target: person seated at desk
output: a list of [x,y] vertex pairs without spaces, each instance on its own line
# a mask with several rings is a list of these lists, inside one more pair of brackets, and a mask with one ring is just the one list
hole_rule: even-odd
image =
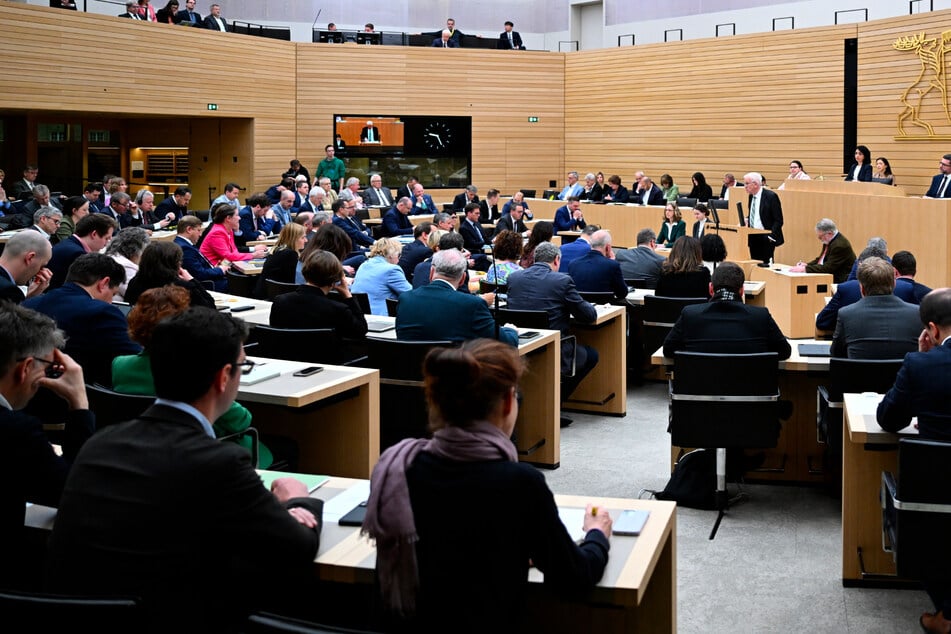
[[870,182],[872,179],[872,171],[870,150],[865,145],[860,145],[856,147],[854,155],[855,161],[850,168],[845,177],[844,181],[865,182]]
[[478,271],[486,271],[491,262],[484,252],[485,245],[489,244],[489,240],[478,220],[480,213],[479,203],[471,202],[465,207],[465,216],[459,226],[458,232],[463,237],[465,250],[469,252],[472,263],[472,267]]
[[414,226],[413,231],[414,241],[405,245],[401,251],[398,264],[404,272],[408,281],[412,283],[415,267],[420,263],[430,257],[433,253],[433,249],[434,245],[430,245],[430,238],[433,233],[433,228],[432,223],[428,221],[424,221]]
[[567,174],[567,184],[556,197],[557,200],[566,201],[573,197],[579,197],[583,191],[583,186],[578,182],[579,178],[578,172],[574,171],[569,171]]
[[636,247],[632,249],[624,249],[616,251],[616,259],[620,266],[624,280],[644,280],[645,287],[649,289],[655,288],[664,262],[666,262],[666,258],[655,251],[656,246],[656,235],[652,229],[646,228],[639,231],[636,238]]
[[412,288],[398,264],[400,252],[402,246],[397,240],[390,238],[381,238],[375,242],[367,254],[367,261],[358,268],[351,288],[352,292],[367,293],[370,302],[372,315],[388,315],[385,299],[390,298],[395,299]]
[[301,253],[307,243],[306,230],[303,226],[293,222],[282,228],[277,243],[272,251],[264,261],[261,273],[257,277],[254,294],[259,300],[267,297],[266,280],[272,280],[277,282],[294,283],[296,278],[296,272]]
[[[52,272],[45,268],[50,259],[52,251],[50,242],[35,232],[21,231],[12,236],[0,253],[0,301],[4,300],[19,304],[29,297],[39,296],[47,289]],[[27,289],[25,296],[21,286]]]
[[452,205],[452,212],[457,213],[463,211],[468,204],[473,203],[480,204],[480,200],[477,194],[478,190],[477,186],[473,185],[468,185],[463,192],[455,196]]
[[525,199],[524,193],[517,190],[510,200],[505,203],[502,208],[502,215],[503,217],[511,213],[512,208],[515,206],[521,206],[525,221],[526,220],[533,220],[533,215]]
[[230,262],[245,261],[261,257],[267,252],[267,247],[262,244],[255,245],[249,252],[243,252],[238,249],[235,239],[235,232],[239,230],[240,224],[239,211],[227,204],[220,204],[212,209],[212,222],[198,245],[200,253],[207,259],[212,266],[217,266],[224,262]]
[[[83,371],[79,364],[61,351],[66,338],[51,317],[7,302],[0,302],[0,437],[6,454],[0,468],[4,483],[0,497],[0,532],[4,537],[0,545],[3,564],[0,568],[0,587],[39,591],[42,586],[42,560],[37,561],[35,543],[24,524],[27,503],[55,506],[59,503],[70,466],[79,450],[95,431],[95,415],[89,410]],[[69,407],[64,418],[40,418],[24,411],[41,386],[47,388]],[[44,423],[65,423],[60,440],[62,454],[56,452],[44,430]]]
[[686,197],[689,198],[694,198],[699,202],[708,202],[713,195],[712,188],[706,181],[704,174],[698,171],[693,174],[691,178],[692,184],[692,188]]
[[569,274],[573,280],[579,292],[610,292],[614,294],[615,299],[624,299],[628,293],[628,288],[624,280],[620,266],[615,260],[610,233],[605,230],[600,230],[591,235],[590,244],[590,250],[583,256],[574,260],[569,267]]
[[126,273],[126,281],[119,286],[113,300],[123,302],[129,283],[138,273],[141,257],[150,242],[149,233],[141,227],[128,227],[116,235],[106,247],[105,253],[122,265]]
[[568,198],[567,204],[557,209],[555,213],[554,222],[554,228],[555,232],[568,231],[581,231],[586,225],[581,207],[580,199],[574,195]]
[[[531,465],[519,462],[511,438],[519,408],[516,388],[525,368],[515,348],[482,338],[457,348],[436,348],[425,358],[423,371],[434,434],[432,439],[408,439],[385,451],[374,468],[363,531],[377,542],[377,577],[386,606],[395,613],[415,615],[410,630],[444,632],[448,623],[462,624],[467,631],[512,631],[527,626],[523,612],[530,562],[542,572],[548,589],[578,595],[597,584],[607,562],[612,520],[604,510],[587,505],[584,517],[585,541],[576,545],[561,522],[554,499],[541,474]],[[515,533],[508,513],[487,512],[487,508],[518,509]]]
[[139,271],[129,283],[125,295],[125,302],[134,305],[142,293],[149,289],[170,285],[182,287],[190,293],[191,305],[215,308],[214,300],[207,290],[182,267],[183,259],[183,252],[181,247],[173,242],[165,241],[152,242],[144,251],[140,261]]
[[202,231],[202,221],[194,215],[187,215],[178,221],[177,234],[173,241],[180,246],[183,252],[183,259],[182,266],[192,277],[200,282],[210,281],[214,286],[214,290],[220,292],[227,292],[227,285],[226,272],[230,267],[230,262],[225,261],[214,267],[195,245],[200,239]]
[[[897,433],[909,425],[913,417],[917,417],[918,434],[921,439],[951,442],[951,401],[947,398],[951,389],[951,302],[951,288],[941,288],[931,291],[922,301],[919,308],[920,321],[925,326],[918,340],[918,351],[906,355],[895,381],[878,406],[876,416],[878,424],[886,431]],[[951,628],[951,589],[946,582],[931,582],[925,578],[923,584],[933,602],[936,612],[921,614],[920,624],[926,632],[948,632]]]
[[145,220],[146,224],[153,225],[162,221],[170,213],[174,214],[174,218],[173,223],[177,222],[181,217],[189,213],[187,207],[192,197],[192,193],[190,188],[183,186],[178,186],[175,190],[172,196],[165,198],[162,202],[157,205],[152,213],[148,214]]
[[918,305],[921,301],[932,289],[914,280],[917,270],[917,264],[915,256],[909,251],[902,250],[895,253],[892,259],[892,264],[895,269],[896,275],[895,295],[907,302]]
[[670,248],[677,239],[685,235],[685,230],[686,224],[682,219],[682,215],[676,202],[668,202],[665,207],[662,225],[657,241],[662,244],[666,248]]
[[480,224],[493,224],[500,218],[500,213],[498,209],[499,191],[496,189],[489,189],[486,194],[486,198],[480,202],[480,213],[479,220]]
[[487,283],[498,284],[506,284],[508,277],[511,273],[522,269],[519,263],[523,247],[523,240],[520,235],[512,231],[503,231],[494,238],[494,259],[487,272],[485,279]]
[[340,198],[332,203],[332,210],[334,214],[333,225],[337,226],[343,230],[349,237],[355,249],[362,251],[374,244],[373,238],[370,232],[366,227],[359,219],[355,217],[356,209],[353,201]]
[[662,264],[661,271],[655,291],[655,295],[665,297],[696,298],[709,297],[711,292],[710,285],[711,276],[709,270],[703,265],[700,241],[692,237],[684,236],[676,241],[666,262]]
[[888,185],[897,185],[895,177],[891,169],[888,159],[884,157],[879,157],[875,159],[875,169],[872,175],[872,182],[882,183]]
[[524,269],[531,267],[534,263],[534,255],[536,247],[543,242],[551,242],[554,235],[554,227],[552,223],[547,221],[539,221],[533,225],[529,234],[527,244],[524,246],[522,256],[519,262],[520,267]]
[[750,306],[743,303],[745,275],[741,267],[733,262],[723,262],[714,272],[710,286],[713,295],[710,301],[704,304],[689,305],[684,307],[678,319],[665,340],[663,350],[665,357],[672,358],[677,351],[735,354],[743,354],[765,352],[777,352],[781,361],[791,356],[791,346],[766,308]]
[[[94,596],[139,596],[145,620],[153,631],[233,631],[251,612],[284,600],[312,578],[314,561],[320,545],[322,500],[309,497],[307,485],[291,477],[276,479],[268,491],[262,484],[246,449],[215,439],[211,423],[228,411],[238,392],[242,367],[251,365],[243,350],[248,328],[241,319],[199,306],[160,321],[152,332],[149,360],[158,400],[137,418],[100,431],[87,442],[71,470],[49,542],[48,592]],[[182,368],[183,351],[188,352],[188,368]]]
[[710,271],[711,276],[719,264],[726,260],[728,255],[724,241],[718,234],[713,233],[709,233],[700,238],[701,248],[701,254],[703,265]]
[[383,237],[395,237],[401,235],[409,235],[413,233],[414,226],[408,217],[412,209],[412,201],[408,198],[404,198],[399,199],[395,206],[386,212],[382,219],[382,231]]
[[282,294],[275,298],[270,311],[269,323],[271,327],[296,329],[313,328],[333,328],[339,336],[354,339],[365,338],[368,326],[360,307],[352,296],[344,269],[335,255],[327,251],[313,250],[304,261],[302,271],[305,282],[292,292]]
[[580,200],[592,202],[600,202],[603,196],[604,190],[601,184],[597,182],[595,174],[589,172],[585,177],[585,184],[583,187],[582,192],[578,196]]
[[[434,229],[430,235],[429,244],[434,254],[440,250],[457,249],[468,259],[469,253],[465,250],[463,238],[457,233]],[[412,277],[412,285],[414,289],[427,285],[431,282],[432,257],[422,261],[415,267]],[[470,293],[468,286],[469,278],[467,271],[458,287],[458,291],[466,294]],[[482,296],[487,302],[491,301],[491,293]]]
[[651,178],[647,176],[644,176],[639,180],[637,189],[631,196],[630,201],[643,205],[663,205],[666,199],[662,190],[654,184]]
[[484,299],[475,295],[456,292],[466,275],[467,263],[465,255],[457,249],[443,249],[434,254],[430,271],[430,283],[400,295],[396,319],[397,338],[401,340],[421,341],[430,340],[438,333],[438,338],[453,341],[462,341],[480,338],[496,338],[512,346],[518,346],[518,332],[510,328],[500,328],[497,333],[495,320]]
[[320,250],[329,252],[336,256],[342,263],[345,273],[349,276],[353,276],[359,265],[366,261],[366,256],[361,252],[354,254],[350,239],[344,231],[337,226],[329,223],[320,226],[314,233],[314,237],[307,242],[297,264],[295,282],[299,285],[307,283],[302,274],[303,262],[315,251]]
[[667,174],[663,174],[660,179],[660,185],[665,200],[675,202],[679,196],[679,187],[674,182],[671,175]]
[[604,190],[602,198],[603,202],[608,203],[612,202],[617,203],[627,203],[629,199],[629,194],[628,189],[621,185],[621,178],[617,175],[613,175],[607,179],[607,186]]
[[[506,230],[513,231],[527,237],[528,232],[528,228],[525,222],[526,218],[524,209],[521,203],[516,203],[512,205],[507,214],[503,206],[503,214],[496,224],[496,235],[501,232]],[[506,207],[510,204],[506,202]]]
[[834,284],[845,282],[856,257],[849,241],[843,235],[839,233],[835,224],[831,219],[825,218],[816,223],[816,237],[823,245],[822,251],[818,257],[808,263],[800,262],[795,266],[789,269],[792,272],[827,273],[832,275]]
[[[879,236],[875,236],[868,239],[867,246],[855,261],[852,266],[846,281],[852,281],[857,279],[857,271],[861,256],[870,250],[874,249],[874,252],[866,254],[866,258],[873,256],[882,258],[887,262],[891,263],[891,259],[887,253],[887,243],[885,239]],[[914,303],[920,303],[920,300]]]
[[589,224],[581,231],[581,235],[577,239],[562,246],[560,253],[560,265],[559,272],[567,274],[570,264],[576,259],[582,257],[589,252],[591,237],[596,231],[600,230],[599,225]]
[[859,267],[859,284],[862,297],[859,301],[840,310],[831,347],[831,357],[856,359],[890,359],[903,358],[906,353],[916,350],[920,332],[918,307],[903,301],[894,295],[895,285],[895,274],[893,266],[879,257],[868,257]]
[[418,214],[435,214],[439,212],[431,196],[425,193],[425,187],[417,181],[413,186],[411,198],[413,207],[411,213],[415,215]]
[[[245,244],[250,241],[264,240],[274,233],[281,231],[281,223],[277,218],[266,196],[260,193],[255,193],[247,199],[247,205],[239,210],[239,227],[241,243]],[[218,205],[213,205],[212,210],[218,209]],[[231,203],[218,203],[223,204],[231,206]]]
[[[836,291],[828,302],[818,314],[816,320],[816,329],[822,331],[835,331],[839,311],[843,308],[856,303],[863,297],[858,279],[851,279],[836,285]],[[857,270],[858,266],[868,258],[875,257],[888,261],[883,247],[879,245],[873,245],[868,246],[860,253],[853,268]],[[912,302],[910,296],[900,296],[903,301],[916,304],[920,302]]]
[[373,207],[390,208],[393,206],[394,202],[392,195],[388,187],[384,188],[382,184],[382,176],[378,173],[374,173],[370,175],[369,186],[363,193],[363,197],[367,206]]

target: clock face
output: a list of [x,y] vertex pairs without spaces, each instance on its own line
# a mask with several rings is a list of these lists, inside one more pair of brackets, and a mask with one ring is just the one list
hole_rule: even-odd
[[426,148],[433,152],[441,152],[448,151],[454,143],[455,139],[454,131],[451,125],[444,121],[436,120],[427,123],[423,129],[423,143]]

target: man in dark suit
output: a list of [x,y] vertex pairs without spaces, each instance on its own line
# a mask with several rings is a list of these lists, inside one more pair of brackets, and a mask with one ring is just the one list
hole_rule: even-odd
[[496,338],[513,346],[518,346],[518,332],[510,328],[501,328],[496,335],[496,323],[485,301],[479,296],[456,292],[466,273],[467,263],[465,256],[457,249],[439,250],[433,257],[429,284],[404,293],[400,297],[396,320],[397,339],[416,341],[432,339],[437,332],[438,338],[454,341],[462,341],[479,338]]
[[662,190],[651,181],[650,177],[644,176],[639,181],[636,191],[630,195],[629,202],[645,205],[650,205],[655,206],[664,205],[666,201]]
[[474,268],[479,271],[487,271],[490,266],[490,262],[484,251],[484,247],[490,241],[479,222],[480,208],[479,203],[471,202],[463,209],[465,215],[457,230],[464,240],[464,248],[470,252]]
[[570,196],[567,200],[567,204],[557,209],[555,213],[553,227],[556,234],[561,231],[576,231],[583,230],[587,225],[584,219],[581,207],[580,199],[576,196]]
[[51,193],[49,189],[46,185],[36,184],[32,191],[32,198],[23,208],[23,212],[31,216],[42,207],[52,206],[62,212],[62,207],[60,201],[51,197]]
[[108,244],[118,226],[114,220],[104,214],[89,214],[81,219],[76,225],[74,234],[53,247],[52,254],[48,264],[51,274],[49,288],[54,289],[64,285],[70,267],[77,258],[84,254],[98,252]]
[[[310,575],[318,548],[323,502],[308,496],[307,485],[292,478],[280,478],[265,489],[245,448],[216,440],[211,424],[233,404],[246,361],[242,346],[248,327],[239,319],[205,308],[194,308],[161,322],[152,334],[151,365],[158,400],[138,418],[101,431],[88,441],[70,473],[50,541],[49,587],[53,592],[104,595],[130,594],[140,597],[149,625],[159,631],[179,630],[184,622],[195,631],[231,631],[266,600],[292,591]],[[188,379],[183,381],[182,350],[189,350]]]
[[[52,248],[50,241],[37,232],[29,231],[20,231],[10,238],[0,255],[0,299],[19,304],[27,297],[34,297],[45,291],[48,286],[52,273],[45,267],[51,258]],[[25,297],[19,286],[29,287]]]
[[625,299],[628,293],[628,289],[623,277],[620,266],[616,261],[609,232],[605,230],[600,230],[591,235],[590,244],[590,250],[583,256],[574,260],[568,267],[568,272],[579,292],[613,292],[615,299]]
[[[0,303],[0,438],[5,454],[0,470],[4,483],[0,493],[0,552],[4,562],[0,569],[0,586],[18,588],[41,587],[42,567],[34,558],[35,549],[24,528],[26,502],[57,506],[64,487],[68,470],[79,449],[95,430],[95,417],[89,410],[81,366],[58,349],[64,344],[63,334],[48,316],[10,304]],[[65,401],[69,409],[64,420],[43,420],[23,411],[42,386]],[[63,450],[61,456],[55,452],[43,430],[43,423],[63,423],[65,427],[59,440]]]
[[528,229],[523,219],[524,209],[521,204],[516,203],[512,206],[509,214],[505,214],[500,218],[496,224],[495,235],[506,230],[513,231],[523,235],[527,235]]
[[435,214],[440,212],[430,195],[425,193],[424,185],[418,182],[413,185],[413,191],[412,195],[408,196],[411,200],[413,205],[411,213],[415,215],[418,214]]
[[773,192],[762,187],[763,180],[761,174],[754,172],[744,175],[744,184],[748,197],[748,227],[769,230],[770,234],[753,235],[749,236],[748,243],[751,258],[765,262],[771,261],[776,248],[782,245],[784,241],[782,230],[783,216],[780,198]]
[[573,261],[587,254],[590,250],[590,246],[591,236],[601,228],[596,225],[586,225],[579,238],[562,246],[560,256],[560,266],[559,271],[567,274],[570,266]]
[[438,38],[437,36],[432,42],[432,47],[451,48],[459,48],[459,43],[458,39],[452,39],[452,33],[448,30],[443,30]]
[[500,34],[497,46],[498,50],[525,50],[520,34],[514,30],[514,23],[507,20],[504,24],[504,31]]
[[917,262],[915,256],[909,251],[903,250],[895,253],[891,261],[896,273],[896,283],[895,294],[906,302],[919,305],[922,300],[932,289],[914,280],[917,270]]
[[425,221],[414,226],[413,232],[414,240],[402,248],[398,264],[404,272],[408,281],[412,283],[414,271],[416,266],[431,256],[433,252],[428,245],[429,236],[432,230],[432,223]]
[[221,14],[220,5],[216,4],[212,4],[210,7],[210,14],[204,18],[203,22],[204,28],[216,31],[227,32],[232,30],[227,21],[221,18]]
[[486,198],[480,202],[480,211],[479,222],[482,224],[493,224],[499,219],[500,215],[498,207],[499,191],[496,189],[489,189],[486,194]]
[[[105,206],[99,213],[107,216],[111,218],[115,221],[120,229],[133,226],[134,222],[132,212],[137,210],[137,207],[129,195],[124,192],[116,192],[111,196],[109,205]],[[141,215],[138,220],[140,225],[142,221]]]
[[372,143],[381,143],[381,138],[379,128],[373,124],[373,121],[367,121],[367,125],[361,129],[360,138],[361,143],[367,142]]
[[418,179],[411,174],[407,179],[406,183],[398,188],[397,194],[397,198],[406,197],[412,199],[414,198],[414,186],[418,183]]
[[168,213],[174,213],[176,221],[188,213],[187,207],[192,197],[192,193],[190,188],[183,186],[177,187],[172,196],[165,198],[155,209],[151,218],[147,219],[150,224],[159,222],[166,217]]
[[616,259],[619,264],[624,279],[644,279],[646,287],[650,289],[655,289],[662,265],[667,259],[655,252],[656,244],[656,234],[652,229],[646,228],[638,232],[636,239],[636,248],[616,251]]
[[951,154],[946,154],[941,157],[939,164],[940,173],[933,177],[931,184],[924,197],[929,198],[951,198]]
[[389,208],[393,206],[394,202],[390,190],[382,186],[382,179],[380,174],[375,173],[370,175],[369,187],[364,190],[363,197],[366,205],[372,207],[380,207]]
[[196,0],[186,0],[185,5],[185,9],[178,12],[176,16],[178,23],[182,24],[186,24],[196,28],[204,28],[202,17],[200,14],[194,11],[196,4]]
[[860,264],[858,276],[862,298],[857,302],[839,310],[830,356],[854,359],[888,359],[903,358],[906,353],[917,350],[920,328],[918,306],[903,301],[894,295],[895,283],[894,267],[879,257],[869,257]]
[[[564,336],[570,332],[570,316],[583,324],[593,323],[598,315],[593,305],[581,298],[570,276],[558,272],[561,258],[559,246],[544,241],[536,247],[534,264],[530,268],[512,272],[508,277],[508,308],[515,310],[543,310],[549,315],[549,327],[561,331]],[[571,350],[569,345],[562,345],[562,386],[561,397],[566,400],[598,362],[597,350],[579,343],[574,348],[575,360],[575,375],[570,377]]]
[[835,283],[845,282],[856,258],[855,254],[848,239],[838,232],[836,225],[831,219],[825,218],[816,223],[816,237],[823,245],[822,251],[818,257],[808,263],[800,262],[789,270],[792,272],[825,273],[831,274]]
[[408,198],[401,198],[394,207],[385,214],[382,219],[382,228],[381,232],[384,237],[394,237],[400,235],[408,235],[413,233],[413,226],[408,217],[412,204]]
[[126,279],[124,267],[109,256],[98,253],[88,253],[77,258],[71,265],[64,285],[41,296],[26,300],[22,305],[52,317],[67,336],[65,351],[81,365],[88,380],[111,386],[113,358],[120,355],[138,353],[142,348],[129,338],[127,321],[124,314],[111,303],[117,290]]
[[201,237],[202,229],[202,221],[194,215],[187,215],[178,221],[176,236],[173,241],[182,248],[183,258],[182,266],[194,279],[213,282],[215,291],[224,292],[228,291],[226,273],[231,264],[223,263],[216,267],[210,263],[195,245]]
[[32,192],[35,186],[35,182],[38,175],[38,168],[34,165],[30,165],[25,166],[22,172],[23,178],[15,182],[10,189],[10,198],[14,200],[21,200],[27,198]]
[[749,306],[743,303],[743,286],[745,279],[743,271],[736,263],[722,262],[714,272],[711,283],[714,294],[709,303],[686,306],[664,342],[664,356],[673,357],[676,351],[688,351],[733,354],[768,352],[777,352],[780,360],[787,359],[791,353],[791,346],[766,308]]
[[130,19],[138,21],[143,20],[136,9],[138,2],[130,1],[125,3],[126,10],[124,13],[120,13],[117,17]]
[[474,185],[468,185],[463,192],[455,196],[453,201],[452,212],[456,213],[464,210],[469,203],[479,203],[480,200],[477,194],[478,188]]
[[354,216],[355,212],[355,206],[353,201],[347,201],[339,199],[332,204],[332,210],[334,213],[333,224],[344,230],[351,239],[353,249],[363,251],[373,244],[374,240],[368,229],[363,224],[359,219]]

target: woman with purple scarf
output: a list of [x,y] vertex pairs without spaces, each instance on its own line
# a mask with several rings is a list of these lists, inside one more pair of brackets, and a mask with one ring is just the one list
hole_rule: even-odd
[[525,368],[516,350],[500,342],[483,339],[470,341],[458,348],[435,348],[424,360],[423,368],[433,439],[408,439],[385,451],[374,469],[363,531],[376,541],[378,579],[385,604],[416,631],[508,631],[519,628],[531,565],[543,572],[548,589],[567,595],[581,593],[599,582],[607,562],[612,521],[608,513],[588,507],[584,519],[585,541],[576,545],[560,520],[554,497],[536,468],[519,462],[511,438],[518,412],[517,384]]

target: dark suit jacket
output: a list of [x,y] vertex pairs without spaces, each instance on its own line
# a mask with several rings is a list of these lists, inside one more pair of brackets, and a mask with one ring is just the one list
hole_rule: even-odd
[[[451,37],[446,43],[445,47],[450,48],[456,48],[460,47],[459,43]],[[441,36],[434,39],[432,43],[432,47],[444,47],[443,42]]]
[[[839,312],[843,308],[859,302],[862,298],[860,285],[858,280],[850,280],[837,285],[835,293],[816,318],[816,328],[820,330],[835,331]],[[919,304],[923,294],[919,294],[921,289],[925,289],[925,295],[930,289],[905,278],[897,278],[894,295],[908,304]]]
[[[773,191],[762,188],[758,213],[764,229],[768,229],[772,232],[767,237],[772,238],[774,247],[778,247],[784,243],[782,228],[784,222],[781,202],[778,195]],[[746,210],[748,214],[753,196],[749,196]]]
[[[365,126],[361,129],[360,140],[362,142],[367,141],[369,137],[369,133],[372,127],[369,126]],[[379,128],[376,126],[372,126],[373,133],[375,142],[381,142],[381,138]]]
[[740,354],[764,352],[778,352],[780,360],[789,358],[791,351],[791,346],[766,308],[749,306],[739,301],[712,301],[708,303],[685,306],[679,318],[666,338],[663,349],[665,357],[673,357],[676,351],[687,351],[732,354]]
[[398,188],[397,194],[396,198],[398,199],[404,197],[410,198],[412,202],[415,201],[414,197],[408,186],[405,184]]
[[615,253],[624,279],[644,279],[648,288],[655,288],[660,274],[661,266],[667,259],[658,254],[648,247],[639,247],[628,249],[618,249]]
[[571,231],[584,229],[588,224],[582,219],[577,220],[573,218],[566,204],[556,210],[554,218],[554,230],[556,233],[560,231]]
[[202,281],[209,280],[213,282],[216,291],[227,292],[227,285],[226,274],[222,269],[212,266],[205,256],[200,253],[199,249],[180,236],[176,236],[173,241],[183,249],[183,268],[187,271],[197,280]]
[[590,251],[590,243],[586,240],[580,238],[561,246],[561,260],[559,268],[559,272],[568,273],[570,265],[575,259],[582,257]]
[[369,246],[373,244],[374,240],[369,234],[360,220],[356,217],[345,219],[335,215],[332,221],[334,225],[339,227],[344,230],[351,239],[353,248],[356,249]]
[[597,313],[593,305],[581,298],[571,277],[563,273],[552,271],[547,263],[537,263],[526,269],[512,272],[508,277],[508,308],[515,310],[541,310],[548,313],[550,328],[566,333],[570,326],[570,317],[574,317],[580,323],[593,323],[597,317]]
[[480,203],[480,211],[479,222],[485,224],[494,223],[499,219],[500,215],[497,204],[490,207],[487,200],[482,200]]
[[[149,220],[151,224],[158,222],[165,218],[169,212],[175,213],[175,221],[180,220],[182,216],[188,214],[188,209],[184,206],[179,206],[176,202],[174,196],[169,196],[155,207]],[[153,216],[155,219],[151,220]]]
[[423,206],[419,206],[419,201],[414,196],[410,196],[413,206],[410,212],[411,215],[428,214],[437,214],[439,211],[430,195],[423,193]]
[[275,298],[270,313],[270,326],[277,328],[333,328],[341,337],[362,338],[368,333],[366,320],[358,304],[352,297],[338,301],[327,296],[317,287],[301,284],[295,291],[282,294]]
[[850,269],[856,258],[855,254],[848,240],[841,233],[837,233],[828,245],[828,251],[822,264],[818,264],[819,256],[806,265],[806,272],[813,273],[827,273],[832,274],[834,282],[838,284],[846,281]]
[[590,191],[583,191],[579,197],[582,200],[597,201],[601,201],[603,196],[604,190],[600,184],[596,183],[595,184]]
[[393,199],[389,188],[381,187],[383,197],[378,196],[377,191],[371,187],[367,187],[364,191],[362,196],[366,205],[371,206],[379,206],[392,207],[395,201]]
[[[455,195],[453,202],[452,207],[453,212],[464,211],[465,206],[470,202],[467,198],[465,192]],[[481,202],[477,194],[471,202],[479,203]]]
[[906,353],[918,350],[918,338],[922,329],[917,306],[903,301],[894,295],[866,296],[859,301],[839,310],[831,351],[833,357],[856,359],[890,359],[903,358]]
[[176,13],[176,18],[179,23],[183,22],[188,23],[197,28],[204,28],[204,25],[202,17],[198,12],[192,12],[190,16],[186,8]]
[[689,198],[696,198],[700,202],[706,202],[713,196],[712,187],[708,184],[694,186],[686,196]]
[[281,591],[310,573],[319,545],[320,522],[314,530],[299,524],[286,509],[303,506],[321,520],[322,501],[312,498],[295,498],[282,505],[263,485],[251,464],[249,453],[243,447],[211,438],[192,415],[168,406],[155,404],[135,420],[108,427],[89,440],[71,470],[50,541],[50,584],[52,592],[139,595],[151,624],[170,632],[185,623],[196,631],[220,631],[258,604],[261,592]]
[[467,219],[463,219],[458,228],[458,232],[463,238],[465,248],[474,254],[479,254],[483,253],[483,247],[489,240],[479,222],[473,226]]
[[628,292],[620,266],[617,262],[606,257],[598,251],[591,249],[583,256],[574,260],[569,267],[569,275],[573,280],[579,292],[613,292],[616,299],[622,299],[626,297]]
[[410,243],[405,245],[401,251],[398,264],[403,270],[408,281],[412,282],[415,268],[419,264],[434,253],[425,243],[418,239]]
[[512,37],[511,43],[509,40],[508,34],[505,32],[500,33],[497,45],[497,49],[501,50],[524,49],[522,39],[519,33],[513,30],[511,33]]
[[52,256],[47,266],[50,270],[52,275],[49,287],[50,290],[60,287],[64,284],[70,266],[76,258],[86,253],[86,250],[84,246],[75,235],[73,235],[54,246],[52,250]]
[[[211,30],[217,31],[221,30],[217,22],[212,15],[208,15],[203,19],[204,28]],[[222,18],[221,20],[224,25],[224,30],[229,32],[232,30],[232,26],[228,24],[226,20]]]
[[[858,181],[863,182],[872,182],[872,168],[870,164],[863,164],[859,172]],[[853,181],[853,172],[857,164],[858,163],[853,163],[850,167],[844,180],[849,181]]]
[[[625,203],[629,202],[629,191],[622,185],[620,185],[616,192],[609,187],[604,187],[602,199],[606,202],[612,202]],[[607,199],[608,196],[612,197],[611,200]]]
[[86,382],[97,381],[104,385],[111,385],[111,364],[113,358],[120,355],[137,354],[142,348],[129,338],[127,319],[117,307],[91,297],[86,290],[74,283],[68,283],[41,296],[28,299],[22,305],[52,317],[68,337],[64,351],[75,359],[83,368]]
[[12,279],[4,268],[0,267],[0,300],[6,300],[18,304],[22,302],[25,298],[24,294],[14,280]]
[[[404,293],[400,296],[396,320],[397,338],[402,340],[421,341],[439,339],[462,341],[479,338],[496,338],[495,321],[485,302],[479,296],[460,293],[443,281],[435,280],[429,284]],[[517,332],[509,328],[502,328],[499,334],[498,339],[513,346],[518,346]]]
[[909,278],[900,277],[895,280],[896,284],[894,294],[903,300],[909,303],[919,305],[922,300],[932,289]]
[[[648,198],[647,205],[664,205],[666,201],[662,190],[656,185],[652,183],[651,189]],[[634,202],[638,204],[642,203],[643,192],[638,188],[630,197],[630,202]]]
[[399,235],[412,235],[414,230],[414,226],[407,216],[394,207],[385,213],[382,219],[382,232],[385,237],[391,237]]
[[[934,198],[938,196],[938,192],[940,188],[944,175],[942,174],[938,174],[933,177],[931,184],[925,196]],[[951,182],[949,184],[945,189],[943,198],[951,198]],[[951,179],[951,175],[949,175],[949,182]]]
[[906,427],[914,416],[918,416],[918,427],[920,438],[951,441],[951,410],[948,399],[951,373],[951,344],[946,343],[927,352],[914,352],[907,354],[893,386],[886,394],[877,410],[877,421],[884,430],[896,432]]
[[495,235],[505,230],[514,231],[521,234],[528,230],[523,218],[516,221],[512,218],[511,214],[504,214],[498,221],[496,224]]
[[258,229],[255,231],[255,220],[253,212],[250,208],[246,206],[239,213],[239,227],[245,242],[249,240],[257,240],[257,232],[262,232],[266,235],[280,232],[281,224],[279,220],[262,217],[256,219]]

